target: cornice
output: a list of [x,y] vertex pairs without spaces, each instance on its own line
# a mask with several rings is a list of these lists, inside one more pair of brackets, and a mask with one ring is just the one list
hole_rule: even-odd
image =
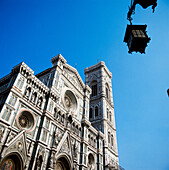
[[89,71],[90,72],[94,70],[98,70],[96,69],[103,67],[110,78],[112,78],[112,74],[109,70],[105,64],[105,62],[104,61],[100,61],[100,62],[92,66],[85,68],[84,72],[86,75]]

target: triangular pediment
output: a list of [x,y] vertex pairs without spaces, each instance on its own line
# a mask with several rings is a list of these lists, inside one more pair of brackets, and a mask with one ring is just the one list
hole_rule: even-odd
[[4,154],[6,155],[13,152],[18,152],[22,157],[24,161],[25,161],[28,155],[26,140],[26,132],[24,131],[22,131],[17,135],[7,144],[7,149],[6,147],[5,152]]
[[63,136],[57,148],[57,154],[63,153],[67,154],[70,158],[72,161],[73,159],[73,153],[71,141],[70,136],[70,134],[66,131]]
[[67,64],[65,64],[64,67],[64,72],[63,73],[66,78],[76,87],[80,87],[82,90],[85,86],[85,85],[80,76],[77,70],[69,65]]

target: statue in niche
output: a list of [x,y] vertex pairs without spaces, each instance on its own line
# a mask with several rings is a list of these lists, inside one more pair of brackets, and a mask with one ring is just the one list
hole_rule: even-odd
[[58,117],[57,112],[57,108],[55,106],[54,111],[54,116],[57,120],[57,115]]
[[0,144],[1,142],[1,141],[3,137],[3,131],[4,131],[1,127],[0,132]]
[[73,170],[77,170],[78,169],[77,164],[78,163],[74,164]]
[[26,90],[25,94],[26,98],[29,98],[31,90],[31,88],[29,86]]
[[77,159],[78,147],[78,143],[75,142],[74,147],[74,155],[75,159]]
[[54,145],[55,143],[56,147],[59,143],[62,137],[62,135],[58,130],[55,135]]
[[44,156],[44,149],[43,151],[40,147],[39,152],[37,157],[35,169],[37,170],[41,170],[43,160]]
[[38,100],[37,105],[40,109],[41,108],[43,99],[42,98],[41,96]]
[[36,99],[36,93],[33,93],[32,96],[31,101],[34,103]]
[[54,162],[54,153],[52,151],[51,156],[49,164],[49,167],[52,168],[53,168]]

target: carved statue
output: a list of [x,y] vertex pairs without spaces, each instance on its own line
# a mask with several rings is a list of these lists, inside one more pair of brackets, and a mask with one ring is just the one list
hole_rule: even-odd
[[75,145],[74,148],[74,157],[77,158],[78,148],[78,144],[77,143],[73,144]]
[[55,135],[54,145],[55,143],[56,147],[59,143],[62,137],[62,135],[58,130]]
[[25,95],[28,99],[29,98],[31,89],[30,88],[29,86],[26,90]]
[[51,169],[52,168],[53,168],[54,163],[53,158],[54,160],[54,156],[53,151],[51,155],[50,162],[48,163],[51,165],[49,165]]
[[33,94],[31,100],[33,102],[35,102],[35,94]]
[[41,169],[42,164],[44,156],[44,152],[40,147],[38,155],[36,162],[36,169],[39,170]]
[[37,105],[40,109],[42,104],[42,99],[41,96],[38,100]]
[[0,132],[0,143],[3,137],[3,129],[1,127]]

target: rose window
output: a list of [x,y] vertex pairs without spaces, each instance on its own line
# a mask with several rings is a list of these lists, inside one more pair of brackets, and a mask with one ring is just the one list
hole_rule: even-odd
[[25,129],[27,131],[32,131],[34,128],[35,122],[33,114],[29,111],[27,110],[22,110],[19,114],[17,119],[17,123],[20,129]]
[[66,108],[68,111],[72,111],[75,112],[77,108],[77,100],[73,92],[69,90],[65,90],[67,91],[65,92],[63,100],[64,100],[64,104]]
[[29,123],[29,121],[27,117],[23,115],[22,114],[19,118],[19,123],[21,127],[25,128],[30,125],[28,125]]
[[74,105],[73,104],[69,96],[65,95],[65,99],[64,97],[66,107],[69,108],[70,108]]

